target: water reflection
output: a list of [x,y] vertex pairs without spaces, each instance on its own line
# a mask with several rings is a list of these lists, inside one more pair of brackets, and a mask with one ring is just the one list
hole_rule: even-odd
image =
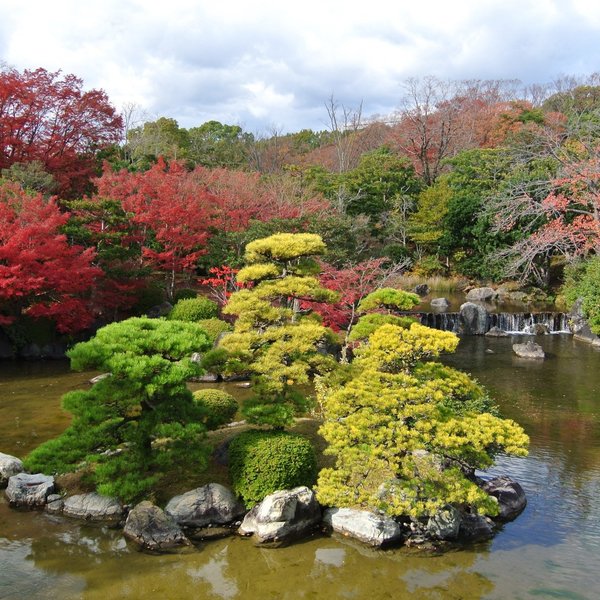
[[[215,541],[183,553],[157,556],[143,554],[125,542],[118,531],[88,527],[39,513],[22,513],[9,510],[4,500],[0,500],[0,598],[80,598],[84,600],[149,597],[174,599],[335,598],[369,599],[390,598],[442,599],[451,598],[595,598],[600,562],[600,414],[600,353],[563,335],[538,338],[549,356],[544,362],[522,361],[512,355],[510,339],[467,338],[461,341],[457,354],[446,359],[448,363],[470,372],[490,390],[506,416],[521,421],[531,438],[531,454],[524,459],[502,458],[492,473],[509,473],[522,483],[528,495],[527,510],[489,543],[434,557],[406,550],[377,552],[342,538],[313,538],[291,547],[276,550],[255,548],[250,540],[235,538]],[[0,367],[0,451],[22,450],[36,444],[26,437],[36,430],[38,438],[57,434],[66,424],[58,400],[65,390],[83,383],[88,376],[68,373],[53,366],[23,373],[20,380],[17,366],[8,378],[6,367]]]

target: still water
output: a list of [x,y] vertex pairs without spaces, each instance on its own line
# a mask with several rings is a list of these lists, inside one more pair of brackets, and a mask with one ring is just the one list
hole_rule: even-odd
[[[19,512],[8,509],[3,496],[0,500],[0,599],[74,598],[107,600],[124,598],[275,599],[339,598],[344,599],[514,599],[554,598],[595,599],[600,597],[600,352],[567,336],[556,335],[537,338],[547,352],[546,360],[539,363],[516,358],[511,352],[511,339],[463,338],[456,354],[445,361],[469,372],[489,388],[505,415],[520,421],[531,438],[530,456],[522,459],[501,459],[494,471],[509,474],[522,483],[530,502],[524,513],[490,541],[436,556],[407,550],[373,551],[339,538],[316,537],[283,549],[256,549],[250,540],[233,538],[207,543],[188,553],[156,556],[141,553],[124,541],[118,531],[90,527],[35,512]],[[42,441],[59,433],[69,421],[59,408],[60,394],[86,383],[87,375],[69,373],[65,364],[0,364],[0,451],[21,456]]]

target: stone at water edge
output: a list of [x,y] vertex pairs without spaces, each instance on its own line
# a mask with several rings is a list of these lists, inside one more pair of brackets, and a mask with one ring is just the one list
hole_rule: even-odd
[[42,507],[46,504],[48,496],[53,493],[55,488],[54,477],[42,474],[32,474],[20,473],[9,477],[6,495],[11,506],[16,507],[25,507],[29,508]]
[[496,518],[503,521],[508,521],[517,517],[524,509],[527,503],[525,492],[519,483],[506,476],[500,476],[486,482],[481,486],[483,490],[498,500],[499,509],[499,513]]
[[148,501],[143,501],[134,507],[129,513],[124,528],[124,535],[145,549],[153,551],[165,550],[179,546],[187,546],[191,544],[178,525],[161,509]]
[[423,284],[419,284],[414,287],[413,292],[421,297],[427,296],[429,293],[430,289],[428,285],[424,283]]
[[487,517],[480,515],[467,513],[462,516],[459,532],[459,536],[461,540],[472,541],[484,540],[493,537],[493,521]]
[[403,541],[400,525],[391,518],[382,516],[368,511],[346,508],[330,508],[324,512],[323,522],[335,532],[358,540],[372,547],[379,547]]
[[64,500],[63,509],[63,514],[69,517],[91,521],[99,521],[118,522],[123,516],[124,508],[120,501],[114,498],[108,497],[93,492],[91,493],[70,496]]
[[104,373],[91,378],[89,381],[90,384],[93,385],[107,378],[112,376],[112,373]]
[[14,456],[0,452],[0,487],[5,487],[7,484],[10,477],[19,473],[23,472],[24,468],[22,461]]
[[466,296],[466,299],[470,301],[482,301],[494,299],[498,294],[493,288],[487,287],[481,287],[479,288],[474,288],[469,291]]
[[430,305],[432,308],[441,310],[445,310],[449,307],[450,303],[449,303],[448,299],[441,297],[443,298],[435,298],[431,300]]
[[540,359],[545,359],[545,354],[541,346],[531,341],[529,341],[523,344],[513,344],[512,348],[514,353],[519,357],[523,358]]
[[290,490],[278,491],[268,496],[251,510],[245,517],[238,531],[241,535],[248,535],[253,534],[259,543],[282,543],[311,532],[321,519],[321,509],[313,491],[304,485]]
[[438,511],[428,519],[426,530],[428,535],[436,539],[445,540],[453,540],[457,538],[459,534],[462,519],[462,515],[459,510],[452,506],[448,505]]
[[45,511],[51,514],[58,514],[62,513],[64,502],[62,496],[58,494],[50,494],[47,498],[47,503],[45,507]]
[[498,327],[495,326],[485,333],[486,338],[487,337],[509,337],[509,334]]
[[210,483],[175,497],[170,500],[165,508],[165,512],[175,520],[179,525],[187,527],[204,527],[210,525],[220,525],[232,522],[245,514],[246,510],[242,503],[238,500],[231,490],[217,483]]

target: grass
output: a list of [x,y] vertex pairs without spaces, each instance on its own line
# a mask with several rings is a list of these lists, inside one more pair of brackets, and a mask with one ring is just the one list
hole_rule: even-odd
[[425,284],[432,290],[448,293],[458,291],[465,287],[468,283],[466,279],[461,277],[456,276],[446,277],[437,275],[425,277],[417,275],[407,274],[397,276],[390,281],[390,285],[408,291],[414,289],[416,285]]

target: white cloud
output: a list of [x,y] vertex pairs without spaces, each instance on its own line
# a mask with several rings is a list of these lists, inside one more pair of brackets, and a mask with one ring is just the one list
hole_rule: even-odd
[[399,102],[404,78],[431,74],[443,78],[518,78],[528,83],[548,81],[561,74],[588,75],[600,65],[600,5],[594,0],[441,0],[418,3],[405,1],[306,0],[302,2],[209,0],[106,0],[88,3],[77,0],[30,0],[18,4],[12,0],[0,0],[0,59],[20,69],[42,67],[74,73],[84,79],[86,87],[103,87],[116,106],[132,100],[146,108],[149,114],[174,117],[186,128],[213,119],[243,124],[252,132],[276,123],[291,131],[304,127],[323,128],[325,119],[324,102],[332,93],[347,105],[356,106],[363,99],[365,112],[390,112]]

